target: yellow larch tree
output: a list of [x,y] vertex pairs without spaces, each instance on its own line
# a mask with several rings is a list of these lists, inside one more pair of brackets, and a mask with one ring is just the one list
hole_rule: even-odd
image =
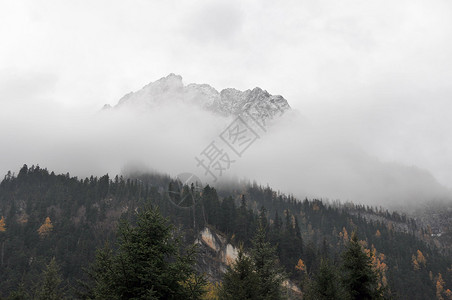
[[5,232],[6,230],[6,223],[4,217],[2,216],[0,220],[0,232]]
[[298,261],[297,266],[296,264],[295,269],[302,273],[306,272],[306,267],[303,260],[300,258]]
[[444,285],[445,283],[442,277],[441,273],[438,273],[436,284],[436,296],[438,300],[444,300],[443,296],[442,295],[444,291]]
[[415,255],[412,255],[412,261],[413,267],[415,271],[420,270],[420,267]]
[[339,233],[339,237],[341,238],[343,243],[346,244],[349,240],[349,236],[347,231],[345,227],[344,226],[342,232]]
[[417,259],[418,263],[424,266],[425,268],[426,264],[426,260],[423,254],[420,250],[417,250]]
[[37,231],[41,238],[45,237],[46,236],[53,230],[53,226],[49,217],[46,217],[45,221],[40,227]]
[[414,270],[420,270],[421,267],[425,267],[426,265],[426,259],[423,254],[420,250],[417,250],[417,251],[416,255],[412,255],[412,262]]
[[443,293],[446,295],[447,299],[452,299],[452,291],[449,289],[448,289]]
[[[5,232],[6,230],[6,225],[5,218],[2,216],[0,220],[0,232]],[[2,239],[1,248],[1,254],[0,263],[3,267],[4,248],[4,244],[6,242]]]
[[[388,268],[387,264],[385,262],[385,255],[382,253],[378,253],[374,245],[371,245],[371,249],[364,248],[365,253],[371,258],[372,262],[373,268],[376,272],[378,276],[378,282],[380,288],[382,286],[385,287],[387,286],[387,281],[386,272]],[[365,244],[364,240],[362,244],[363,245]]]

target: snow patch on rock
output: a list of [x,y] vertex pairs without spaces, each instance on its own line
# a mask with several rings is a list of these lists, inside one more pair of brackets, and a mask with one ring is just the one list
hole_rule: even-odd
[[[128,108],[140,110],[153,109],[161,105],[172,104],[179,102],[196,106],[201,108],[223,116],[237,116],[247,112],[250,117],[256,118],[256,120],[265,120],[272,119],[290,109],[290,107],[286,99],[279,95],[271,95],[266,91],[258,87],[251,90],[242,91],[232,88],[225,89],[220,92],[208,84],[194,84],[183,85],[182,76],[171,74],[147,85],[138,91],[129,93],[122,97],[114,108]],[[110,106],[106,104],[105,109],[110,109]]]

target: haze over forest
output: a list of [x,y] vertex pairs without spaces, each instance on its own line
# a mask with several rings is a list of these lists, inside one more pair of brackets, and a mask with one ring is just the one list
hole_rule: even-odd
[[182,171],[203,175],[193,159],[233,120],[212,114],[192,105],[166,99],[165,103],[154,109],[139,113],[128,111],[100,112],[105,103],[116,104],[124,95],[171,73],[182,74],[184,83],[206,83],[219,90],[231,87],[246,91],[257,86],[273,94],[283,95],[293,109],[280,119],[234,163],[224,177],[254,180],[300,197],[312,196],[377,205],[399,204],[434,199],[450,199],[452,168],[452,137],[450,133],[452,42],[451,2],[445,1],[414,1],[361,3],[357,1],[334,3],[323,1],[272,3],[229,1],[180,3],[176,10],[172,3],[136,1],[127,2],[94,1],[89,10],[82,4],[53,1],[22,1],[0,3],[0,39],[5,46],[0,48],[0,173],[17,172],[22,164],[37,164],[58,172],[68,172],[77,176],[117,174],[128,164],[176,175]]

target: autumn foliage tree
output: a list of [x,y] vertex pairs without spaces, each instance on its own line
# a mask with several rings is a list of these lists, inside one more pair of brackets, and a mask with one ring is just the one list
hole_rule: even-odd
[[0,220],[0,232],[5,232],[6,230],[6,223],[4,217],[2,216]]
[[0,257],[0,264],[3,265],[4,261],[4,249],[5,243],[4,238],[2,233],[6,232],[6,223],[4,217],[2,216],[0,220],[0,236],[1,246],[0,252],[1,250]]
[[297,265],[295,267],[296,270],[301,273],[305,273],[306,271],[306,267],[304,261],[300,258],[298,261]]
[[449,289],[445,289],[445,282],[443,278],[441,273],[438,273],[437,277],[436,275],[436,298],[439,300],[448,300],[452,299],[452,291]]
[[53,225],[49,217],[46,217],[45,222],[40,226],[38,230],[37,230],[40,237],[43,238],[49,235],[50,233],[53,229]]
[[379,238],[381,237],[381,233],[380,230],[377,229],[376,233],[375,234],[376,237]]
[[416,270],[416,271],[421,269],[421,267],[425,267],[426,265],[426,260],[423,254],[420,250],[417,250],[417,251],[416,255],[412,255],[412,262],[414,270]]
[[376,273],[378,278],[378,285],[380,289],[387,288],[387,281],[386,272],[388,269],[388,267],[385,261],[386,257],[383,253],[378,253],[375,247],[372,245],[370,249],[364,249],[365,253],[369,256],[372,262],[373,269]]

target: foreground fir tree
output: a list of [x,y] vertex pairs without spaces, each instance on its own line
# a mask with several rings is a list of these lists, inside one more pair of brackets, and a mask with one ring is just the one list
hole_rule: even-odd
[[41,300],[59,300],[63,298],[63,293],[60,287],[62,280],[59,274],[59,268],[56,262],[55,258],[52,258],[50,262],[46,267],[42,274],[42,278],[37,289],[36,295],[36,299]]
[[29,294],[27,292],[23,283],[20,283],[16,291],[11,292],[7,300],[27,300],[31,298]]
[[345,298],[341,284],[340,285],[339,275],[334,265],[330,264],[329,260],[321,258],[320,267],[318,272],[314,279],[309,281],[307,285],[307,290],[304,299],[309,300],[328,300],[345,299]]
[[278,264],[278,258],[276,252],[276,247],[272,247],[267,238],[266,229],[266,213],[265,209],[262,209],[259,217],[259,224],[254,238],[252,242],[251,256],[259,281],[258,294],[259,292],[259,299],[282,299],[282,283],[285,277],[283,271]]
[[231,300],[260,299],[258,293],[259,286],[260,284],[258,275],[255,271],[253,263],[250,257],[246,256],[244,252],[243,245],[240,245],[236,261],[230,266],[228,268],[223,278],[223,282],[220,288],[219,295],[219,299],[224,300]]
[[345,292],[348,299],[358,300],[377,299],[383,299],[382,292],[378,286],[378,276],[372,266],[372,259],[363,250],[362,246],[359,244],[357,236],[354,231],[345,251],[342,256],[343,260],[342,271],[342,281]]
[[259,225],[252,243],[251,255],[249,257],[244,254],[243,246],[240,246],[237,259],[233,265],[229,267],[224,276],[223,283],[220,294],[220,299],[257,299],[262,300],[266,299],[271,300],[283,299],[282,284],[285,277],[282,270],[278,265],[278,259],[276,253],[276,247],[272,247],[268,241],[266,235],[266,221],[265,210],[262,210],[259,218]]
[[139,213],[136,227],[126,222],[121,222],[118,231],[118,251],[113,251],[107,248],[98,252],[97,257],[90,274],[95,283],[88,298],[93,299],[200,299],[204,292],[205,280],[202,276],[198,276],[193,267],[195,260],[195,247],[190,247],[181,254],[181,242],[179,238],[175,237],[173,227],[168,222],[157,210],[151,208]]

